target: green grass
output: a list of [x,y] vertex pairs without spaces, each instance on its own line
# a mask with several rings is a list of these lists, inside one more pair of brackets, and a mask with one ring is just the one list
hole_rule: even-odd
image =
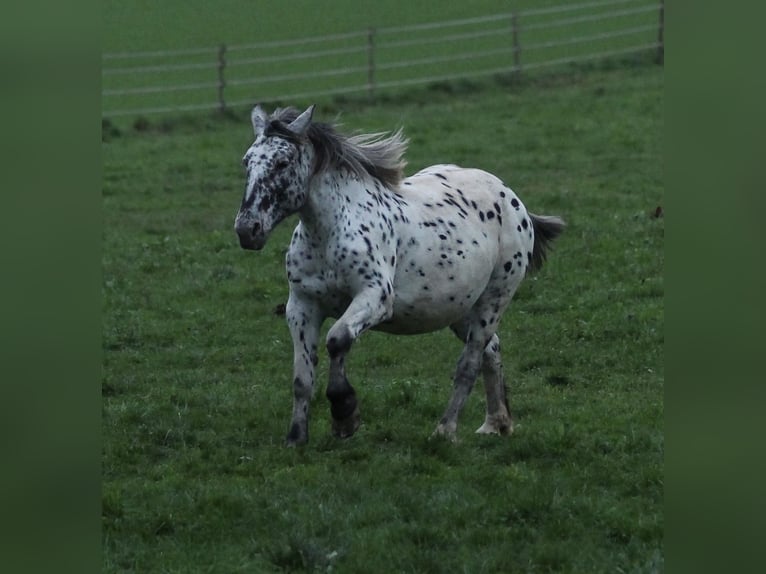
[[653,216],[663,201],[663,70],[650,65],[607,69],[575,69],[531,83],[507,85],[502,80],[428,87],[370,105],[348,98],[317,109],[325,120],[342,111],[345,126],[363,131],[391,130],[401,124],[410,138],[408,174],[437,161],[484,168],[502,177],[535,213],[561,214],[570,224],[541,273],[523,283],[499,330],[517,429],[509,439],[472,434],[483,420],[482,387],[477,385],[461,417],[458,444],[427,440],[447,404],[460,345],[448,331],[411,338],[368,332],[355,344],[347,366],[360,400],[364,425],[350,441],[331,438],[328,405],[323,396],[328,360],[322,357],[308,447],[284,449],[291,407],[291,346],[285,320],[274,311],[288,296],[282,260],[294,219],[277,228],[263,252],[242,252],[232,229],[244,185],[239,160],[252,138],[247,116],[200,116],[158,121],[140,132],[125,128],[106,131],[103,147],[103,569],[108,572],[652,572],[664,569],[663,530],[663,303],[664,219]]
[[[499,70],[510,70],[514,65],[513,36],[509,19],[449,26],[400,30],[404,27],[472,19],[514,12],[520,14],[518,40],[524,74],[535,74],[552,62],[649,45],[657,39],[658,8],[649,0],[606,6],[584,2],[584,9],[535,13],[539,9],[572,7],[562,0],[517,0],[511,5],[501,0],[440,3],[436,11],[433,3],[390,0],[361,4],[356,0],[338,0],[323,3],[319,11],[315,1],[261,2],[257,5],[241,0],[214,2],[168,0],[147,5],[109,1],[105,8],[104,52],[131,53],[135,57],[104,59],[102,81],[102,114],[112,120],[124,117],[132,121],[143,110],[201,106],[207,109],[218,107],[219,46],[227,45],[224,99],[239,112],[257,102],[319,98],[323,104],[331,99],[327,92],[367,95],[368,80],[373,82],[376,95],[394,93],[425,78],[454,77],[488,77]],[[283,43],[312,40],[296,46]],[[367,35],[371,28],[375,30],[371,43]],[[196,53],[177,53],[191,48]],[[149,88],[149,93],[130,92]],[[370,61],[375,62],[370,75]]]
[[223,43],[238,45],[360,31],[372,26],[390,27],[446,20],[471,18],[517,10],[525,10],[566,4],[565,0],[515,0],[512,6],[502,0],[473,0],[469,3],[454,2],[440,3],[436,11],[433,3],[392,0],[361,3],[357,0],[336,0],[322,3],[320,9],[314,0],[264,1],[256,5],[245,0],[219,0],[213,3],[202,0],[167,0],[161,3],[127,3],[120,0],[105,0],[103,11],[104,28],[103,49],[107,52],[170,50],[216,46]]

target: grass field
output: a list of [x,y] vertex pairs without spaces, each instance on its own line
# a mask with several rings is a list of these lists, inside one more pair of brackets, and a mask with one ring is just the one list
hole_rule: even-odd
[[275,311],[288,295],[282,260],[294,220],[283,223],[260,253],[242,252],[232,228],[244,185],[239,161],[252,136],[248,116],[184,118],[106,133],[103,149],[104,246],[103,251],[103,569],[108,572],[652,572],[664,569],[663,532],[663,272],[664,218],[655,216],[663,201],[663,69],[649,65],[572,70],[519,85],[493,81],[427,87],[371,106],[352,99],[317,109],[318,117],[331,120],[338,111],[349,130],[378,131],[403,126],[410,139],[408,174],[433,163],[450,162],[483,168],[502,177],[534,213],[561,214],[570,225],[541,273],[523,283],[499,330],[517,429],[510,439],[473,435],[483,418],[482,386],[477,385],[462,416],[458,445],[428,440],[449,398],[452,371],[461,346],[448,332],[407,338],[368,332],[354,347],[347,367],[360,399],[364,426],[350,441],[330,437],[328,405],[322,394],[328,367],[323,355],[308,447],[283,449],[291,406],[291,346],[285,322]]
[[[167,0],[161,3],[106,2],[102,89],[103,115],[112,121],[131,121],[140,115],[151,115],[168,109],[207,110],[218,108],[221,96],[229,106],[240,112],[256,103],[292,100],[303,93],[327,103],[330,93],[393,94],[429,78],[489,77],[498,72],[508,73],[518,63],[528,75],[557,62],[651,45],[658,38],[659,4],[656,0],[609,0],[569,3],[559,0],[517,0],[511,4],[498,0],[463,2],[407,2],[400,0],[363,3],[347,0],[321,3],[300,1],[257,3],[234,0],[212,2]],[[519,16],[514,25],[508,16],[512,10]],[[222,78],[226,87],[219,93]],[[219,57],[226,61],[221,69]]]
[[[147,51],[216,46],[223,42],[229,44],[246,44],[350,32],[366,29],[371,26],[387,27],[480,16],[505,12],[512,8],[503,0],[473,0],[469,2],[413,2],[405,0],[368,1],[350,0],[336,0],[321,2],[313,0],[292,0],[288,2],[264,1],[256,5],[246,0],[223,0],[213,3],[202,0],[167,0],[161,3],[127,3],[120,0],[105,0],[103,12],[104,27],[103,52]],[[523,10],[564,4],[563,0],[515,0],[512,9]]]

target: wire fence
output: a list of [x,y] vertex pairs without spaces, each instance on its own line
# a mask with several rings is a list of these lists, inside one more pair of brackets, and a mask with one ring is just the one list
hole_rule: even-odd
[[371,99],[384,90],[500,74],[522,74],[536,69],[647,52],[654,52],[657,63],[664,63],[664,0],[603,0],[469,18],[366,30],[322,36],[248,44],[174,50],[109,53],[102,54],[102,117],[107,117],[235,108],[259,103],[302,100],[365,92]]

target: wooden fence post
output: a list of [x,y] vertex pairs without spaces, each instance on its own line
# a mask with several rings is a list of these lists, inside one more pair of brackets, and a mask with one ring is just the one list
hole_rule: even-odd
[[225,54],[226,54],[226,44],[221,44],[218,51],[218,96],[219,112],[226,112],[226,104],[224,96],[224,89],[226,84],[224,74],[224,70],[226,66]]
[[518,21],[518,13],[514,11],[511,15],[512,41],[513,41],[513,70],[515,74],[521,74],[521,48]]
[[658,44],[656,60],[657,64],[664,64],[664,0],[661,0],[660,3],[659,15],[658,36]]
[[368,69],[368,76],[367,80],[368,94],[370,100],[374,99],[375,89],[375,56],[374,52],[375,46],[375,28],[373,27],[368,28],[367,41]]

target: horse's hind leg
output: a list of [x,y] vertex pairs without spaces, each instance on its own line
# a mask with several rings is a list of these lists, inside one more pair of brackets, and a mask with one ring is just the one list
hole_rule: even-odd
[[510,432],[511,424],[508,410],[499,351],[499,339],[495,333],[503,313],[509,304],[518,285],[518,281],[509,284],[503,266],[500,271],[492,277],[485,292],[479,298],[465,318],[451,326],[452,330],[466,343],[458,363],[454,379],[453,394],[446,411],[439,423],[434,434],[446,436],[454,440],[457,427],[457,419],[481,369],[483,373],[487,395],[487,417],[479,432],[500,432],[504,434]]
[[433,435],[442,436],[454,441],[456,436],[458,418],[477,378],[481,365],[483,344],[480,339],[474,338],[474,334],[469,330],[465,339],[465,345],[458,362],[454,377],[453,393],[446,410]]
[[503,374],[499,337],[495,334],[485,348],[482,361],[482,373],[486,394],[486,414],[484,423],[475,432],[482,434],[496,434],[507,435],[513,431],[513,424],[507,394],[507,389]]
[[[503,376],[499,337],[495,333],[484,348],[481,360],[481,371],[484,383],[486,398],[486,415],[484,423],[476,432],[483,434],[510,434],[513,429],[513,425],[507,398],[507,390]],[[465,343],[468,335],[468,327],[466,322],[453,324],[451,328],[458,338]]]

